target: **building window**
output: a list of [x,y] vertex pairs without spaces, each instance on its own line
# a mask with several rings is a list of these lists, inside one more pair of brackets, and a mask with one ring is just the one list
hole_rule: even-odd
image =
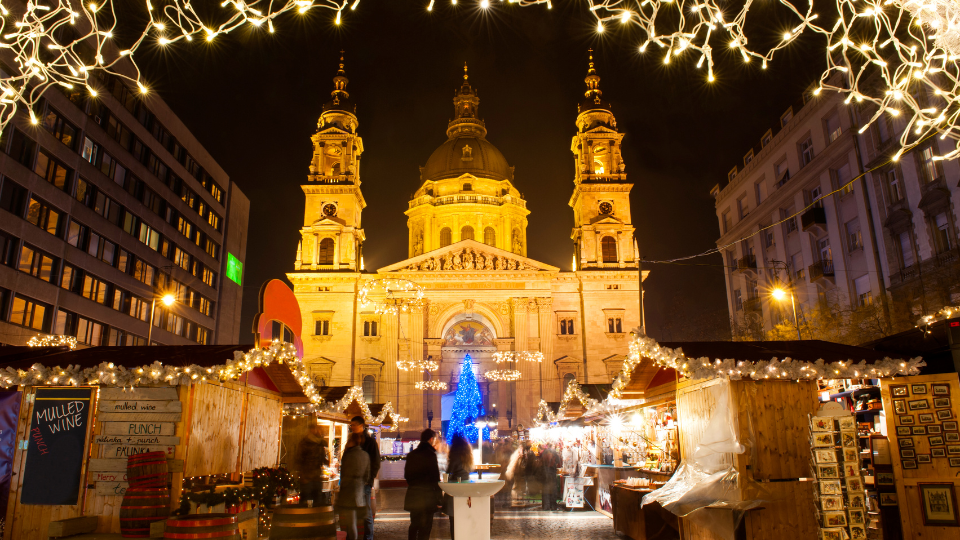
[[616,240],[610,236],[602,237],[601,244],[602,259],[604,263],[614,263],[618,262]]
[[769,249],[770,248],[775,247],[776,243],[775,242],[775,237],[774,233],[772,229],[766,229],[764,232],[765,247]]
[[828,141],[831,143],[837,139],[842,134],[839,116],[836,112],[834,114],[824,120],[824,123],[827,134]]
[[739,217],[740,221],[741,220],[745,219],[749,213],[749,204],[746,199],[746,195],[742,195],[737,201],[737,205]]
[[751,149],[744,157],[744,165],[745,167],[751,162],[754,157],[754,151]]
[[452,242],[451,228],[443,227],[440,232],[440,248],[450,246]]
[[484,244],[495,247],[496,243],[496,234],[495,230],[491,227],[486,227],[484,231]]
[[912,236],[909,231],[903,231],[898,236],[898,245],[901,264],[901,268],[905,269],[913,266],[916,262],[915,253],[913,247]]
[[950,225],[948,217],[946,213],[940,213],[934,217],[933,223],[935,227],[934,233],[935,245],[938,254],[943,253],[951,249],[953,244],[950,231]]
[[791,261],[792,267],[794,271],[794,277],[795,281],[802,283],[805,278],[805,268],[803,262],[802,253],[797,253],[791,256]]
[[100,304],[106,304],[108,299],[112,296],[110,293],[110,284],[92,275],[86,274],[84,277],[81,295],[86,298],[94,301]]
[[332,265],[334,262],[334,240],[331,238],[325,238],[320,241],[318,249],[318,264],[325,265]]
[[36,226],[58,237],[60,230],[61,216],[61,212],[42,201],[35,198],[31,198],[27,212],[26,220]]
[[723,232],[724,234],[728,232],[731,226],[730,212],[731,211],[727,210],[722,213],[721,220]]
[[49,156],[42,148],[38,155],[34,171],[49,182],[64,191],[70,192],[70,177],[73,172],[55,159]]
[[902,182],[896,169],[892,169],[882,174],[885,180],[890,201],[890,204],[894,204],[904,199],[905,197],[903,182]]
[[738,171],[737,172],[737,168],[735,165],[728,173],[728,182],[732,182],[736,176]]
[[472,191],[472,184],[470,183],[464,183],[462,189],[462,191]]
[[851,177],[849,164],[844,164],[844,165],[834,170],[834,176],[836,180],[836,186],[840,191],[840,196],[842,197],[853,193],[853,182],[851,181]]
[[315,335],[320,336],[330,336],[330,320],[316,320],[315,323]]
[[474,240],[474,229],[470,226],[464,226],[461,230],[461,240]]
[[564,317],[559,319],[559,330],[561,335],[574,335],[574,317]]
[[932,182],[938,179],[940,175],[937,162],[934,159],[934,151],[933,146],[928,146],[918,152],[918,162],[920,167],[922,179],[924,183]]
[[829,242],[829,238],[824,238],[817,241],[817,247],[819,254],[821,262],[832,262],[832,252],[831,247]]
[[[798,230],[796,219],[796,216],[787,218],[785,215],[786,221],[784,221],[785,228],[788,235],[789,234],[795,232]],[[782,211],[785,214],[787,213]]]
[[27,199],[27,190],[9,178],[3,178],[3,184],[0,190],[0,208],[1,208],[19,217],[23,216],[24,211]]
[[769,130],[762,136],[761,141],[761,148],[763,148],[767,145],[772,141],[772,130]]
[[374,375],[365,375],[362,380],[362,386],[363,390],[364,402],[369,404],[374,403],[376,391],[376,381]]
[[572,373],[566,373],[563,377],[563,385],[562,390],[565,392],[568,387],[570,383],[576,379],[575,375]]
[[16,294],[13,300],[10,319],[10,323],[34,329],[42,332],[46,332],[48,306],[29,298]]
[[792,108],[791,108],[786,111],[786,112],[782,114],[780,119],[781,123],[781,127],[782,127],[786,126],[789,121],[793,118],[793,113]]
[[743,302],[742,293],[740,289],[735,289],[733,293],[735,310],[737,311],[741,311],[743,307]]
[[809,201],[812,206],[819,208],[823,208],[823,190],[821,186],[816,186],[809,191]]
[[378,336],[378,325],[377,321],[364,321],[363,334],[366,337],[374,337]]
[[790,176],[786,158],[783,158],[775,164],[774,169],[776,181],[774,186],[779,189],[781,187],[788,181]]
[[758,206],[762,203],[765,198],[766,193],[765,186],[763,180],[762,180],[755,183],[754,187],[756,202]]
[[52,109],[48,109],[47,113],[43,120],[43,127],[64,144],[72,150],[75,144],[77,129],[63,118],[58,112]]
[[876,142],[875,146],[878,150],[890,140],[894,133],[891,118],[886,114],[880,116],[874,124],[876,127],[874,131]]
[[846,233],[847,235],[848,251],[854,251],[863,248],[861,230],[858,218],[855,218],[845,224]]
[[872,294],[869,280],[869,276],[865,275],[854,280],[854,286],[856,297],[856,303],[857,307],[864,307],[872,304]]
[[[36,149],[36,143],[22,132],[16,128],[12,128],[13,134],[8,153],[9,156],[29,169],[33,163],[34,156]],[[4,135],[5,138],[10,134],[9,127],[8,130]]]
[[623,333],[622,326],[622,319],[618,317],[614,318],[608,318],[607,322],[608,326],[608,333]]
[[812,139],[808,137],[807,139],[799,144],[800,166],[802,167],[810,163],[813,159],[814,155],[813,148]]
[[52,257],[41,252],[32,246],[24,244],[22,248],[18,267],[20,271],[27,273],[44,281],[50,282],[53,276],[55,261]]

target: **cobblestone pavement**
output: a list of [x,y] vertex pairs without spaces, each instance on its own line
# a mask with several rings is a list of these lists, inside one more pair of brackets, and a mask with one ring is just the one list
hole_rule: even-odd
[[[614,533],[611,519],[594,511],[572,511],[544,512],[532,509],[520,510],[497,510],[491,528],[491,540],[535,539],[564,540],[614,540],[620,538]],[[409,513],[402,511],[402,500],[405,489],[382,489],[374,530],[375,540],[406,540],[409,523]],[[450,539],[449,520],[441,514],[435,517],[431,539]]]

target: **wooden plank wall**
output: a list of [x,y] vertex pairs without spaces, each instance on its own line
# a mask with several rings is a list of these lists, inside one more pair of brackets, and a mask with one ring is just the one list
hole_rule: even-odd
[[188,446],[184,466],[184,476],[188,477],[240,472],[237,470],[240,447],[241,422],[244,398],[241,388],[234,385],[201,384],[193,387],[192,409],[187,442]]
[[280,436],[280,430],[282,414],[282,406],[278,397],[248,393],[244,426],[244,434],[240,471],[248,471],[261,467],[276,467],[279,458]]
[[[792,381],[735,381],[734,386],[741,417],[741,440],[748,440],[751,428],[756,449],[754,461],[751,462],[751,472],[754,480],[776,480],[806,478],[813,476],[810,466],[810,450],[808,416],[815,414],[818,409],[817,384],[811,381],[796,382]],[[743,422],[745,414],[749,414],[749,422]]]
[[[884,411],[891,411],[886,416],[888,439],[896,483],[903,538],[933,538],[945,540],[960,540],[960,527],[930,526],[924,524],[918,483],[938,483],[953,482],[955,491],[960,490],[960,480],[957,476],[960,469],[949,465],[949,457],[933,457],[930,464],[919,464],[917,469],[903,469],[899,452],[900,438],[896,434],[896,427],[900,424],[894,406],[890,385],[909,385],[924,383],[928,393],[924,396],[914,396],[911,390],[909,397],[902,398],[905,402],[922,398],[927,398],[930,409],[923,411],[907,411],[908,415],[912,416],[916,425],[930,425],[917,422],[919,412],[936,414],[933,405],[932,383],[950,384],[950,408],[953,412],[951,421],[960,421],[958,417],[960,394],[960,380],[957,373],[900,377],[889,380],[881,379],[881,395]],[[916,454],[930,454],[928,434],[908,437],[914,441],[914,450]],[[944,420],[935,420],[934,425],[941,425]]]
[[[688,385],[679,390],[679,395],[677,415],[680,426],[680,442],[681,456],[685,459],[691,459],[702,438],[705,429],[711,417],[718,398],[723,390],[724,381],[718,380],[713,380],[707,382]],[[733,454],[726,454],[723,459],[724,463],[733,465]]]

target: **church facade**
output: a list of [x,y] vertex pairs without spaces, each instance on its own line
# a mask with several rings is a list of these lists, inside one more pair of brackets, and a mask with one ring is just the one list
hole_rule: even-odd
[[[487,127],[479,115],[479,98],[464,67],[463,81],[454,98],[454,117],[446,128],[446,139],[420,169],[420,185],[408,205],[408,258],[375,271],[365,271],[361,262],[365,236],[360,217],[366,205],[361,190],[361,156],[364,151],[355,104],[350,98],[342,62],[312,139],[314,150],[306,183],[302,185],[306,198],[303,224],[293,272],[288,273],[303,314],[304,362],[320,385],[362,385],[367,402],[392,402],[409,421],[405,429],[418,430],[446,419],[442,395],[453,392],[465,357],[471,355],[488,414],[498,417],[500,429],[532,424],[540,400],[559,401],[566,382],[609,383],[618,372],[628,351],[629,331],[640,324],[638,266],[629,201],[630,189],[620,151],[622,139],[609,103],[603,99],[591,56],[584,97],[579,105],[571,147],[575,160],[570,206],[574,213],[574,269],[568,272],[527,257],[526,229],[530,212],[514,183],[514,171],[503,154],[487,139]],[[380,279],[409,280],[425,289],[423,305],[399,314],[380,314],[357,300],[364,283]],[[497,367],[495,352],[542,352],[543,362],[519,361],[520,380],[513,382],[489,380],[483,374]],[[433,371],[397,369],[399,364],[429,360],[440,365]],[[447,382],[447,390],[418,390],[415,383],[432,380]]]

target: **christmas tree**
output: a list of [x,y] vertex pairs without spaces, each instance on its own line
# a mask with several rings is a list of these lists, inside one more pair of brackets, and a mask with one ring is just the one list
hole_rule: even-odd
[[[478,436],[478,431],[475,425],[476,419],[483,415],[483,406],[479,387],[473,371],[473,363],[469,353],[465,358],[454,398],[454,404],[448,426],[447,441],[450,445],[456,435],[462,435],[471,443],[476,443]],[[485,432],[485,438],[490,438]]]

